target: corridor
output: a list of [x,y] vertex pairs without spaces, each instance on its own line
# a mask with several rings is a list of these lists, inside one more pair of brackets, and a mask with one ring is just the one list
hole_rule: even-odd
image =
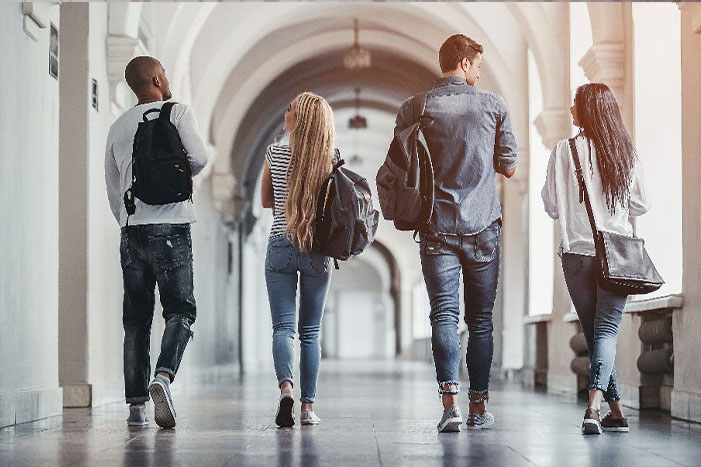
[[[322,466],[583,465],[701,465],[701,373],[699,343],[701,328],[701,183],[701,2],[93,2],[2,2],[0,14],[0,132],[0,466],[266,465]],[[441,76],[437,49],[450,34],[465,33],[485,47],[478,87],[502,96],[509,110],[518,153],[518,171],[509,180],[500,177],[496,189],[502,209],[500,272],[493,311],[492,410],[497,419],[493,430],[438,436],[435,428],[441,413],[432,365],[430,309],[417,243],[382,218],[373,245],[334,271],[321,323],[320,427],[278,431],[273,423],[277,400],[271,352],[272,324],[263,264],[273,217],[260,197],[266,147],[283,139],[284,112],[298,93],[309,90],[326,98],[333,110],[337,146],[349,167],[367,179],[376,200],[375,176],[387,153],[398,109],[407,98],[433,86]],[[111,125],[138,102],[124,79],[125,67],[135,56],[156,56],[166,71],[174,100],[191,108],[209,158],[206,167],[192,180],[195,218],[191,233],[197,320],[174,386],[178,423],[177,430],[127,429],[124,380],[120,228],[111,213],[105,183],[105,147]],[[570,299],[557,252],[563,231],[544,211],[541,193],[552,148],[577,132],[569,110],[577,87],[588,82],[603,82],[612,90],[645,171],[653,209],[633,223],[666,283],[652,295],[629,297],[619,327],[616,366],[621,398],[632,423],[630,434],[584,437],[578,432],[585,405],[574,398],[587,389],[589,368],[585,338]],[[157,356],[164,326],[157,304],[149,355]],[[464,350],[468,335],[462,320],[458,326]],[[468,385],[463,352],[461,383]]]
[[[174,430],[160,429],[153,422],[146,428],[127,428],[125,421],[127,410],[121,403],[90,409],[65,410],[64,415],[0,430],[0,466],[62,466],[266,466],[333,467],[484,466],[512,467],[525,466],[697,466],[701,453],[701,425],[675,420],[658,412],[628,411],[631,433],[582,437],[578,428],[585,405],[570,396],[547,395],[511,383],[495,384],[490,407],[497,419],[493,429],[452,434],[436,434],[435,425],[441,411],[435,388],[433,369],[428,364],[390,361],[323,361],[320,377],[317,410],[322,419],[322,425],[279,429],[273,424],[277,392],[271,375],[252,375],[242,380],[188,389],[174,385],[178,425]],[[189,384],[185,373],[180,384]]]

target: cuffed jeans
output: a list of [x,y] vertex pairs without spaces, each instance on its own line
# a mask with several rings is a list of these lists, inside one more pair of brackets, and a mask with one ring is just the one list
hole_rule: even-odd
[[604,392],[604,399],[608,402],[621,400],[614,363],[616,351],[617,335],[627,297],[609,292],[599,287],[596,282],[596,258],[574,254],[562,254],[562,265],[567,286],[586,339],[591,367],[589,383],[589,389],[599,389]]
[[155,372],[167,372],[173,382],[186,346],[192,335],[190,328],[196,318],[196,305],[193,293],[193,269],[190,224],[153,224],[122,227],[120,251],[124,285],[123,314],[124,338],[124,374],[126,403],[141,403],[149,400],[148,385],[151,373],[150,354],[150,336],[155,304],[155,285],[157,284],[166,324],[161,343],[161,350]]
[[273,356],[275,370],[279,386],[286,381],[293,382],[294,340],[295,331],[297,286],[299,282],[299,319],[298,328],[301,351],[300,364],[301,402],[314,403],[319,368],[320,350],[319,338],[321,321],[331,276],[328,257],[315,253],[302,253],[285,237],[275,237],[269,240],[265,262],[265,275],[272,318],[273,330]]
[[444,383],[459,384],[460,341],[458,333],[459,310],[459,285],[461,271],[463,275],[465,308],[465,319],[468,329],[468,341],[466,358],[471,394],[480,395],[487,394],[493,353],[493,329],[492,314],[498,282],[500,221],[496,221],[481,232],[473,235],[458,236],[429,234],[421,237],[421,264],[431,306],[430,320],[432,327],[432,349],[439,387]]

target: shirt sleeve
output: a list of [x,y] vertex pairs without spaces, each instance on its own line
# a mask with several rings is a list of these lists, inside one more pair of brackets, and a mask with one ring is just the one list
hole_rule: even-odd
[[644,181],[644,173],[641,161],[636,159],[629,200],[629,208],[630,216],[635,217],[645,214],[650,208],[650,199]]
[[551,153],[547,168],[546,179],[541,192],[541,196],[544,204],[544,208],[547,215],[553,219],[559,219],[559,214],[557,202],[555,163],[557,148],[557,146]]
[[513,135],[510,115],[507,107],[501,96],[499,99],[499,109],[497,121],[494,151],[495,167],[496,172],[503,174],[517,167],[517,147],[514,135]]
[[190,163],[193,177],[201,172],[208,162],[208,156],[206,146],[200,135],[199,128],[194,113],[191,108],[186,107],[183,115],[175,125],[177,129],[184,147],[187,153],[187,157]]
[[122,199],[122,195],[120,192],[120,173],[113,153],[112,142],[110,136],[108,136],[107,141],[105,155],[105,175],[107,195],[111,211],[119,224],[120,220],[120,212]]
[[407,128],[412,124],[412,102],[413,98],[409,98],[403,102],[396,117],[394,132],[395,135]]

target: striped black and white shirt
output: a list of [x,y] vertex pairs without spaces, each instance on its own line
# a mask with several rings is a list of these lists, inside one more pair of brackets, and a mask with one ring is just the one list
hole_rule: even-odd
[[287,178],[287,174],[291,158],[291,152],[288,144],[271,144],[266,151],[266,160],[270,168],[274,195],[274,205],[273,222],[270,233],[270,238],[277,237],[284,235],[286,230],[286,223],[285,206],[288,194]]

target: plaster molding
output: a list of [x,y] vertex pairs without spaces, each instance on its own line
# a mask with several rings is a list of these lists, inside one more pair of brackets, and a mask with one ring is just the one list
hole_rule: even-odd
[[593,82],[602,82],[613,88],[622,89],[625,82],[625,48],[623,43],[617,42],[612,43],[601,43],[593,45],[585,54],[579,62],[588,79]]
[[35,41],[38,41],[39,37],[39,30],[48,28],[49,22],[50,10],[59,2],[23,2],[21,5],[21,9],[23,16],[23,30],[29,37]]
[[570,121],[571,121],[569,110],[565,109],[545,109],[534,119],[534,123],[542,139],[543,143],[549,150],[553,149],[558,141],[570,137],[571,129]]

